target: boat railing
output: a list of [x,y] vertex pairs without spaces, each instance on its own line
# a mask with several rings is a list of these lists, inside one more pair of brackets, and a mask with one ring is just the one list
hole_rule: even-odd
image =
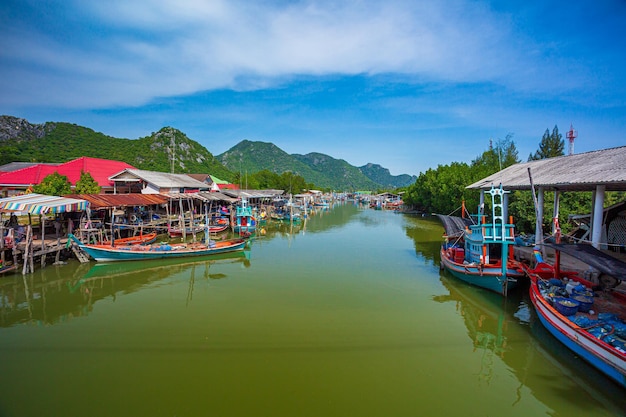
[[483,243],[491,243],[514,242],[515,238],[514,233],[514,224],[507,224],[489,223],[487,224],[471,226],[471,230],[476,234],[480,235]]

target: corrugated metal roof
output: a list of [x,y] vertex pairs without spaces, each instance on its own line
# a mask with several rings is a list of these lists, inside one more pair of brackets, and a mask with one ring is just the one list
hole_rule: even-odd
[[10,172],[30,167],[37,165],[44,165],[57,166],[61,164],[59,163],[46,163],[26,162],[13,162],[3,165],[0,166],[0,171],[3,172]]
[[40,184],[45,177],[55,172],[67,177],[69,182],[74,186],[79,180],[82,172],[86,172],[90,174],[97,184],[102,187],[111,187],[112,185],[108,177],[113,173],[132,166],[124,162],[86,157],[82,157],[60,164],[38,164],[0,174],[0,184],[6,186],[26,186]]
[[493,185],[501,184],[507,190],[530,190],[530,183],[528,168],[530,168],[534,186],[565,191],[594,191],[597,185],[606,185],[606,191],[626,191],[626,146],[614,148],[552,158],[516,164],[480,180],[466,187],[470,189],[489,189]]
[[183,199],[184,200],[198,200],[202,202],[219,201],[223,201],[231,203],[238,201],[236,198],[232,198],[220,192],[201,191],[203,192],[184,193],[180,193],[172,192],[166,194],[170,199],[175,200]]
[[197,180],[185,174],[175,174],[152,171],[133,169],[126,169],[110,177],[111,181],[127,181],[140,179],[159,188],[180,188],[203,189],[208,189],[209,185],[203,182]]
[[233,203],[239,201],[237,200],[239,199],[230,197],[223,193],[219,192],[199,192],[198,194],[202,197],[206,199],[208,201],[224,201],[229,203]]
[[142,206],[154,205],[167,203],[169,200],[167,196],[159,194],[142,194],[137,193],[133,194],[75,194],[66,196],[66,197],[83,199],[88,201],[91,209],[99,209],[115,207]]
[[278,195],[282,195],[284,191],[282,190],[259,190],[223,189],[222,193],[234,198],[240,198],[242,197],[250,199],[251,198],[272,198]]

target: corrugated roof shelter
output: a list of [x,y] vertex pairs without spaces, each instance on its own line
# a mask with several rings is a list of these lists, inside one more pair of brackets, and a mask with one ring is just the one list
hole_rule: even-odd
[[257,199],[269,198],[273,198],[283,194],[284,190],[276,190],[272,189],[264,190],[230,190],[222,190],[222,193],[227,195],[233,198],[243,198],[252,199],[259,198]]
[[482,179],[466,187],[470,189],[490,189],[492,185],[496,186],[500,184],[507,190],[530,190],[530,183],[528,168],[530,168],[534,186],[546,189],[564,191],[594,191],[599,184],[605,186],[605,191],[626,191],[626,146],[614,148],[521,163],[510,166],[499,172]]
[[[600,248],[601,244],[606,244],[606,226],[603,222],[603,207],[606,191],[626,191],[626,146],[619,147],[516,164],[465,187],[469,189],[481,189],[481,201],[485,191],[500,184],[507,190],[531,190],[531,175],[533,184],[538,192],[538,217],[543,218],[543,193],[547,190],[555,191],[555,195],[568,191],[595,191],[594,195],[591,234],[591,243],[596,248]],[[536,243],[540,244],[543,234],[541,227],[541,222],[537,222],[536,231]],[[556,211],[553,216],[558,219],[558,204],[554,204]]]
[[210,174],[186,174],[197,180],[204,182],[210,185],[212,191],[218,191],[221,189],[240,189],[236,184],[229,183],[228,181],[222,180]]
[[77,194],[64,196],[70,198],[80,198],[88,201],[92,210],[104,209],[105,208],[141,206],[146,206],[164,204],[170,200],[167,196],[159,194],[145,194],[133,193],[131,194],[91,194],[79,195]]
[[45,177],[55,172],[67,177],[69,182],[74,186],[80,178],[82,172],[89,173],[104,192],[113,188],[113,184],[108,177],[114,173],[126,168],[134,168],[125,162],[104,159],[85,157],[81,157],[58,165],[44,164],[39,164],[0,174],[0,188],[4,191],[11,189],[13,193],[26,190],[30,186],[40,184]]
[[229,203],[235,203],[239,200],[237,198],[233,198],[223,193],[219,192],[199,192],[198,195],[206,201],[221,201]]
[[46,165],[57,166],[61,163],[47,163],[25,162],[12,162],[7,164],[0,166],[0,173],[3,173],[15,171],[19,169],[23,169],[37,165]]
[[27,212],[30,214],[54,214],[68,212],[80,212],[86,210],[89,204],[86,200],[80,199],[36,194],[27,194],[0,199],[0,210]]
[[115,183],[116,189],[120,184],[133,183],[142,184],[141,193],[146,194],[177,192],[184,192],[188,190],[208,190],[211,186],[201,181],[199,181],[185,174],[176,174],[134,169],[126,169],[113,175],[109,179]]

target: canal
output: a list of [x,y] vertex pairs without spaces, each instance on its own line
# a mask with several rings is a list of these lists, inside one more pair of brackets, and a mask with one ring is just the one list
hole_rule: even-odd
[[243,253],[216,258],[105,264],[81,264],[74,260],[24,276],[17,274],[0,278],[0,417],[199,416],[343,417],[350,416],[609,416],[624,415],[626,400],[623,391],[558,344],[535,319],[524,286],[506,299],[460,282],[440,270],[438,251],[443,230],[438,220],[366,209],[348,203],[315,213],[304,224],[268,223]]

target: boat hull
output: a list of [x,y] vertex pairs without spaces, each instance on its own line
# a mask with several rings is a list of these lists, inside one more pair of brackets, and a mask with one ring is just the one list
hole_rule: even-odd
[[235,226],[234,229],[235,233],[248,232],[252,232],[256,231],[256,226]]
[[541,294],[536,283],[536,278],[531,278],[530,298],[539,319],[543,326],[559,341],[576,354],[624,388],[626,388],[626,355],[605,342],[595,337],[558,312]]
[[222,224],[224,225],[214,225],[209,227],[209,233],[219,233],[223,232],[227,230],[228,226],[227,224]]
[[472,285],[487,289],[503,295],[516,287],[519,279],[524,277],[524,272],[513,268],[507,268],[507,277],[502,277],[502,270],[501,266],[495,266],[472,264],[457,263],[449,259],[443,247],[441,253],[441,261],[442,267],[448,271],[455,277]]
[[244,249],[247,243],[246,239],[237,239],[215,242],[215,245],[208,246],[200,244],[178,245],[161,245],[143,246],[139,245],[127,246],[118,246],[112,247],[104,245],[96,245],[84,244],[77,239],[73,238],[80,248],[98,262],[107,262],[158,259],[167,258],[198,257],[237,251]]
[[0,267],[0,274],[2,274],[10,272],[16,270],[17,266],[18,265],[12,264],[10,265],[5,265]]
[[[148,234],[136,236],[125,238],[114,239],[112,243],[116,246],[125,245],[133,245],[137,244],[142,245],[150,244],[156,241],[158,234],[155,232],[153,232]],[[106,244],[110,244],[110,242],[103,242]]]

